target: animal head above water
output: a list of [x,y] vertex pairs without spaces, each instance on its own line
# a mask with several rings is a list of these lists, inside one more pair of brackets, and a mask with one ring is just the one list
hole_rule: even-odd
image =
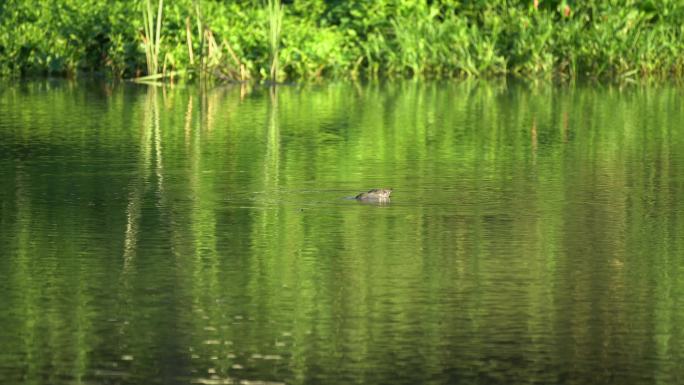
[[372,189],[367,192],[357,195],[354,199],[361,200],[389,200],[391,194],[394,189]]

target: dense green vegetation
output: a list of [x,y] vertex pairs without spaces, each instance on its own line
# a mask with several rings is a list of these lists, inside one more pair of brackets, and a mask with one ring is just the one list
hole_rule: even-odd
[[204,74],[223,79],[306,79],[323,77],[388,76],[423,76],[434,77],[518,75],[523,76],[624,78],[681,76],[684,71],[684,3],[672,0],[614,0],[608,1],[526,0],[494,1],[414,0],[341,1],[337,0],[252,0],[231,1],[183,0],[160,2],[156,0],[129,1],[71,0],[8,0],[0,4],[0,74],[13,76],[43,74],[71,75],[93,71],[119,77],[131,77],[160,73],[196,77]]

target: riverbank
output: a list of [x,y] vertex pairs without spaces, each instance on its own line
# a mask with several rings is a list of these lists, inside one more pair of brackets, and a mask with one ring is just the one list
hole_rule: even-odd
[[116,78],[151,77],[203,77],[226,80],[269,80],[286,81],[325,78],[384,77],[483,77],[512,76],[569,79],[584,77],[601,79],[678,78],[684,74],[684,5],[673,2],[597,1],[497,1],[460,4],[446,0],[426,2],[420,1],[381,0],[370,2],[327,2],[315,0],[275,1],[247,1],[224,3],[195,0],[166,1],[106,2],[95,0],[8,0],[0,8],[0,75],[12,77],[34,75],[76,76],[93,72]]

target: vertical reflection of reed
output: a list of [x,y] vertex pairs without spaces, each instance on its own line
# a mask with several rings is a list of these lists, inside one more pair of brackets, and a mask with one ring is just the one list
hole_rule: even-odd
[[118,302],[120,307],[117,313],[125,320],[118,326],[120,335],[129,335],[130,324],[129,324],[132,305],[132,279],[138,244],[144,196],[148,188],[151,171],[154,136],[157,132],[154,128],[155,114],[154,109],[157,90],[155,86],[149,86],[142,108],[142,124],[140,128],[140,142],[139,155],[137,161],[138,166],[128,196],[128,203],[126,209],[126,226],[124,238],[123,266],[120,278],[120,286]]
[[156,93],[156,88],[150,88],[154,90],[151,97],[148,95],[151,105],[146,111],[151,115],[151,121],[154,134],[155,160],[156,162],[155,167],[155,171],[157,179],[157,186],[160,199],[164,199],[164,172],[162,152],[162,139],[160,129],[160,121],[158,99]]
[[[40,310],[36,291],[32,281],[30,249],[31,240],[32,207],[29,192],[30,188],[28,178],[20,161],[16,168],[15,186],[16,192],[16,207],[17,215],[15,232],[16,248],[15,261],[14,265],[16,280],[15,286],[21,290],[23,301],[20,305],[22,314],[26,320],[23,324],[23,329],[21,333],[23,345],[22,350],[30,357],[37,355],[36,340],[36,320]],[[27,359],[24,376],[29,379],[36,378],[39,370],[37,359]]]
[[190,94],[188,97],[188,104],[186,110],[185,118],[184,133],[184,137],[186,148],[190,143],[190,137],[192,129],[192,124],[193,102],[193,96]]
[[267,145],[266,158],[264,172],[265,187],[272,192],[276,188],[279,178],[279,165],[280,143],[280,128],[278,118],[278,87],[270,87],[270,101],[271,101],[268,118]]
[[533,160],[536,160],[537,147],[538,143],[537,136],[537,122],[536,117],[533,117],[532,125],[531,130],[531,144],[532,150]]
[[161,140],[159,136],[159,117],[158,106],[156,102],[157,92],[156,87],[150,86],[148,90],[143,108],[143,121],[140,132],[141,139],[136,178],[132,185],[132,189],[129,194],[126,212],[126,225],[124,241],[124,275],[128,271],[135,256],[138,238],[142,201],[149,182],[150,169],[152,162],[152,150],[153,142],[158,155],[157,166],[158,174],[161,166],[160,156],[161,148]]
[[[278,102],[278,87],[270,87],[270,101],[266,131],[266,151],[263,166],[263,181],[262,188],[268,200],[277,199],[279,173],[280,141],[280,130],[278,116],[279,111]],[[257,218],[253,236],[257,244],[277,244],[280,234],[278,225],[279,211],[278,206],[267,205],[266,210],[261,210]],[[270,265],[278,262],[271,257],[278,257],[278,252],[274,253],[270,250],[256,249],[255,254],[266,253],[270,258],[257,257],[252,259],[253,266],[251,270],[254,277],[263,277],[268,271]],[[265,282],[252,282],[253,287],[258,290],[263,290]]]
[[[194,246],[193,254],[197,274],[195,279],[198,283],[204,281],[205,287],[215,288],[218,281],[218,264],[216,248],[216,228],[215,201],[210,190],[206,190],[202,182],[202,161],[204,157],[202,140],[205,134],[213,132],[215,121],[215,115],[218,110],[217,99],[211,95],[211,91],[203,87],[200,91],[200,114],[193,146],[194,150],[190,156],[191,170],[190,180],[193,199],[193,207],[190,214],[192,227]],[[202,263],[205,259],[209,262],[211,274],[204,274]]]

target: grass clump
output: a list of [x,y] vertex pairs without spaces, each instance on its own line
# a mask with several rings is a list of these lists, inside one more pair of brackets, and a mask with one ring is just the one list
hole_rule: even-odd
[[277,81],[278,67],[279,47],[281,38],[281,34],[283,15],[283,9],[280,0],[268,0],[268,9],[269,31],[270,53],[271,60],[270,71],[270,79],[273,81]]
[[142,39],[145,52],[147,67],[147,72],[148,76],[152,76],[157,75],[159,67],[159,55],[163,8],[163,0],[159,0],[157,9],[156,24],[151,0],[145,0],[142,9],[144,32]]

